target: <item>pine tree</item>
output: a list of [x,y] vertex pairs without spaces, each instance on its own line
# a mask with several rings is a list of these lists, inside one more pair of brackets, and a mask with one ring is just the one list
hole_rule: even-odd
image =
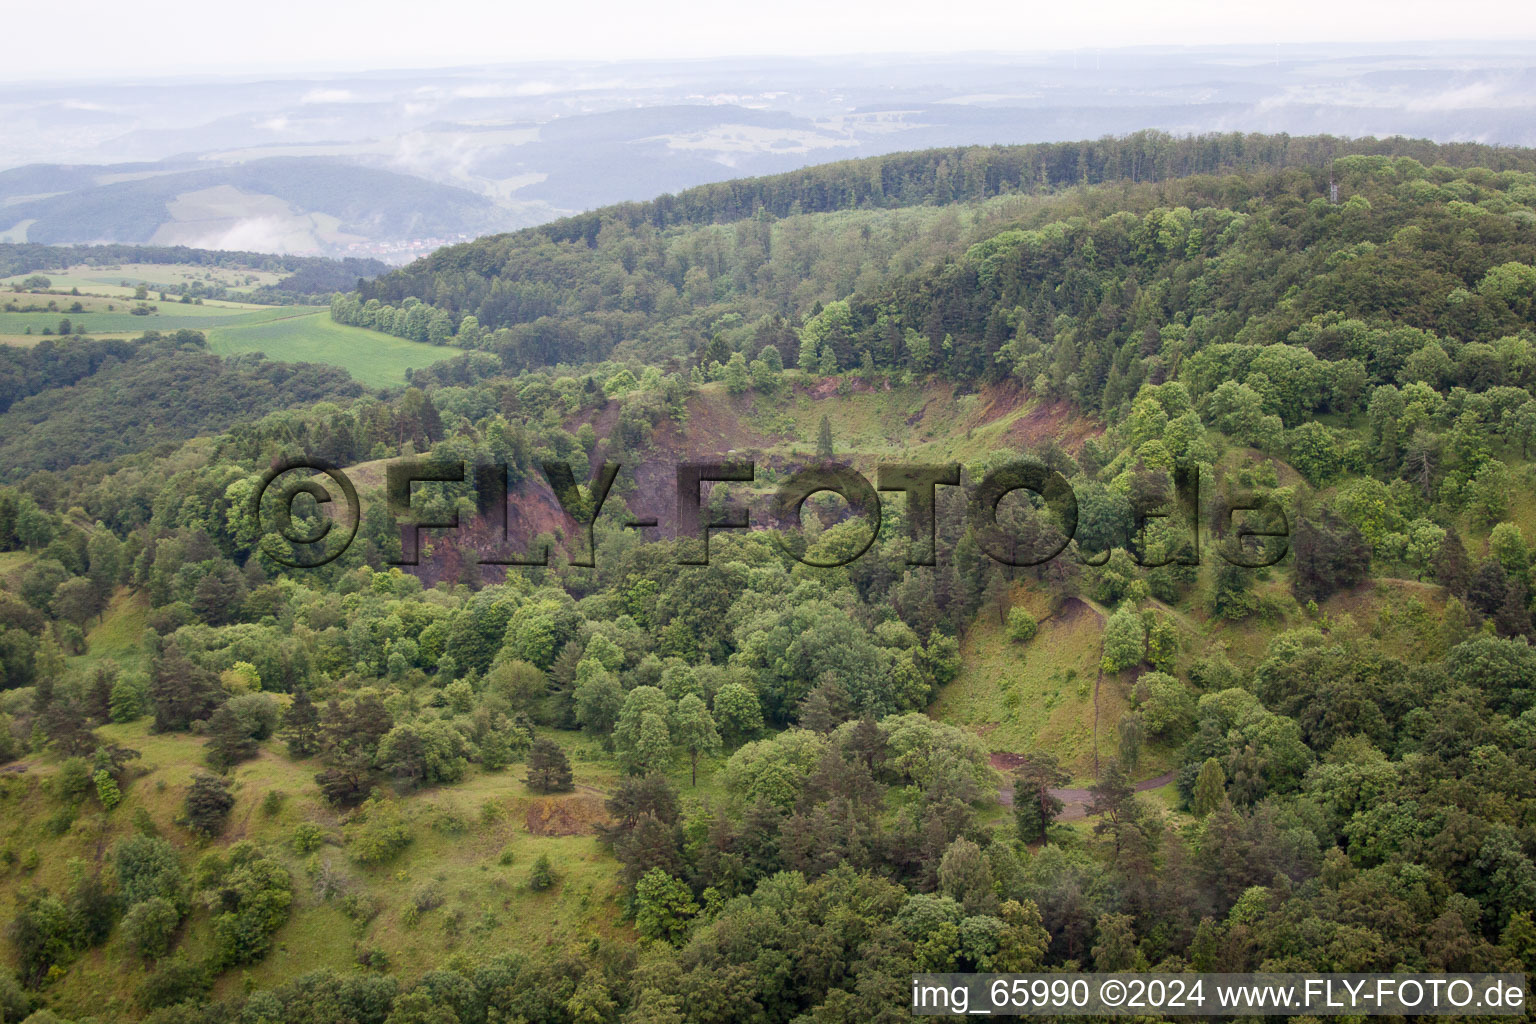
[[193,721],[203,718],[215,704],[217,690],[216,682],[212,674],[188,660],[174,642],[167,644],[153,666],[150,693],[154,714],[154,731],[161,732],[188,729]]
[[1197,817],[1204,817],[1216,809],[1225,798],[1225,774],[1219,761],[1215,757],[1205,759],[1197,776],[1192,799],[1193,811]]
[[816,449],[816,454],[819,459],[828,460],[834,458],[833,437],[830,422],[827,416],[823,415],[820,421]]
[[55,685],[63,675],[65,667],[64,656],[51,632],[44,632],[38,645],[35,657],[35,677],[33,699],[33,711],[35,715],[42,716],[55,699]]
[[229,785],[224,779],[206,772],[198,771],[194,775],[185,797],[185,816],[189,828],[206,836],[215,835],[222,830],[234,801]]
[[798,724],[802,727],[818,733],[830,732],[850,717],[851,707],[845,689],[829,675],[824,675],[817,685],[797,705]]
[[300,688],[294,695],[293,699],[282,720],[282,736],[292,756],[296,758],[309,757],[319,748],[319,714],[306,689]]
[[832,345],[828,343],[823,345],[818,362],[817,371],[821,376],[832,376],[838,372],[838,365],[836,353]]
[[1115,852],[1119,854],[1124,838],[1123,833],[1139,816],[1132,784],[1117,761],[1111,760],[1105,766],[1101,777],[1090,789],[1090,802],[1085,812],[1090,816],[1103,818],[1093,827],[1096,834],[1109,834],[1113,837]]
[[848,754],[863,762],[867,770],[872,774],[885,762],[887,742],[885,733],[870,716],[866,715],[858,721],[846,740],[845,747]]
[[529,880],[529,887],[536,891],[546,890],[554,884],[556,877],[552,869],[551,863],[547,854],[541,854],[534,863]]
[[238,717],[226,704],[218,708],[207,722],[209,739],[205,747],[205,757],[210,766],[222,771],[255,755],[257,745]]
[[327,768],[316,775],[315,780],[327,802],[338,807],[356,806],[369,796],[373,788],[371,773],[371,757],[361,752],[333,751],[328,755]]
[[528,773],[525,781],[529,788],[539,793],[566,792],[574,788],[570,764],[562,748],[552,739],[545,737],[535,741],[530,749],[527,761]]
[[87,703],[86,709],[91,718],[101,724],[105,724],[111,721],[112,704],[112,691],[118,680],[119,671],[116,663],[108,660],[96,666],[91,675],[86,697]]
[[1071,777],[1060,766],[1054,755],[1042,752],[1027,755],[1016,769],[1014,799],[1016,824],[1020,838],[1025,841],[1048,841],[1048,828],[1063,808],[1063,802],[1053,794],[1052,790],[1066,785]]

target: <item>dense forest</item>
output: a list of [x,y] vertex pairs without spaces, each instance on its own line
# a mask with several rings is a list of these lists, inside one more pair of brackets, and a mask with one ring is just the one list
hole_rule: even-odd
[[[334,319],[445,345],[449,357],[394,390],[366,393],[324,368],[214,359],[191,336],[123,342],[49,341],[7,357],[0,515],[0,722],[1,884],[13,898],[0,1018],[164,1022],[795,1022],[904,1021],[916,971],[1527,971],[1536,966],[1536,623],[1532,619],[1536,532],[1536,153],[1403,141],[1142,135],[1093,143],[913,153],[710,187],[451,248],[333,298]],[[966,486],[939,489],[937,565],[919,565],[898,498],[866,554],[835,569],[811,567],[770,529],[716,533],[707,565],[682,564],[683,542],[627,528],[665,492],[642,468],[703,454],[755,457],[757,484],[705,493],[716,515],[812,460],[960,462]],[[272,558],[250,504],[268,467],[302,455],[349,468],[364,495],[357,542],[324,568],[292,570]],[[483,566],[495,534],[467,484],[420,484],[414,506],[431,519],[457,510],[462,529],[428,534],[420,566],[402,566],[402,528],[385,513],[380,460],[419,455],[508,467],[521,543],[551,551],[545,566]],[[997,506],[1013,554],[1071,544],[1053,561],[1001,556],[965,513],[966,494],[988,471],[1025,458],[1062,473],[1076,494],[1076,523],[1022,499]],[[623,466],[593,529],[598,558],[580,565],[581,530],[545,492],[564,462],[590,508],[610,462]],[[805,543],[829,562],[863,549],[864,525],[821,498],[806,504]],[[1076,700],[1087,742],[1020,720]],[[1203,534],[1173,513],[1176,480],[1201,480]],[[953,715],[961,688],[988,702],[985,723]]]

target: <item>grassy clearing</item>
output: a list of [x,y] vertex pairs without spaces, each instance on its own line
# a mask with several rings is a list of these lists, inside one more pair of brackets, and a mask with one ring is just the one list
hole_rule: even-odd
[[284,316],[255,321],[225,322],[209,332],[209,348],[219,356],[257,351],[274,360],[289,362],[318,362],[342,367],[362,384],[373,387],[396,386],[404,382],[406,369],[420,369],[458,354],[458,350],[411,341],[367,329],[334,323],[322,307],[283,307]]
[[[965,462],[979,459],[1005,447],[1016,448],[1034,438],[1033,421],[1053,418],[1044,405],[996,387],[969,394],[947,382],[923,382],[887,388],[883,378],[873,386],[858,385],[844,395],[815,380],[794,373],[787,376],[793,387],[773,396],[753,395],[730,397],[721,384],[707,385],[700,393],[712,402],[724,402],[753,431],[771,441],[764,454],[809,457],[814,450],[821,417],[826,415],[832,430],[835,450],[858,463],[907,458]],[[1092,426],[1079,418],[1079,429]]]
[[124,669],[144,668],[145,656],[142,643],[150,611],[148,594],[131,592],[126,588],[120,588],[95,626],[87,632],[87,653],[69,659],[69,665],[86,670],[105,658],[113,659]]
[[[393,862],[369,867],[355,865],[342,845],[344,819],[322,801],[312,778],[321,766],[316,760],[292,761],[275,741],[231,772],[236,800],[223,835],[206,845],[176,824],[187,783],[203,762],[203,739],[187,734],[150,734],[146,720],[101,728],[102,736],[141,752],[122,804],[108,815],[87,800],[61,835],[47,825],[59,805],[47,790],[56,766],[51,759],[34,760],[24,774],[0,776],[0,844],[23,859],[32,850],[39,856],[33,871],[15,865],[0,875],[0,887],[13,893],[33,884],[60,890],[69,884],[71,861],[104,864],[114,842],[133,833],[135,813],[142,808],[158,832],[177,846],[188,869],[204,853],[247,839],[276,854],[292,875],[295,896],[290,920],[276,933],[272,950],[262,962],[222,976],[215,993],[229,996],[250,983],[265,987],[324,966],[350,972],[362,950],[379,950],[394,966],[427,971],[461,949],[521,951],[576,944],[597,936],[634,938],[622,915],[619,867],[592,831],[619,776],[610,760],[592,760],[595,745],[578,734],[553,734],[571,753],[577,791],[550,796],[535,795],[524,786],[522,764],[491,774],[474,771],[457,785],[397,796],[414,840]],[[60,1013],[119,1020],[132,1015],[134,995],[147,969],[116,936],[79,958],[50,987],[51,1002]],[[315,892],[314,875],[322,863],[341,876],[343,891],[367,892],[377,911],[363,921],[344,912],[342,895],[326,900]],[[321,825],[330,841],[314,854],[298,854],[290,843],[296,825],[308,821]],[[194,912],[179,944],[193,956],[208,940],[207,915]],[[539,893],[527,883],[538,856],[547,854],[557,875],[554,886]],[[693,798],[681,758],[672,772],[687,800]],[[706,790],[714,763],[701,767],[699,792]],[[267,804],[272,792],[283,794],[273,807]]]
[[0,578],[6,578],[20,573],[36,559],[36,554],[23,550],[0,552]]
[[[982,615],[962,643],[962,667],[956,679],[946,686],[929,712],[938,719],[971,729],[994,751],[1021,752],[1043,748],[1054,752],[1071,772],[1085,778],[1092,774],[1094,715],[1093,691],[1101,655],[1101,625],[1095,615],[1078,605],[1081,610],[1042,622],[1038,635],[1025,646],[1010,641],[994,615]],[[1101,747],[1105,747],[1127,702],[1121,681],[1107,677],[1100,694],[1099,725]]]

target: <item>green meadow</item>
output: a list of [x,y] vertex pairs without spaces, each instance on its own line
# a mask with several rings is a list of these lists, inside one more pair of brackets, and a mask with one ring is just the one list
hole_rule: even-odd
[[288,362],[317,362],[342,367],[362,384],[372,387],[396,386],[404,383],[406,369],[420,369],[455,355],[458,351],[403,339],[367,329],[334,323],[323,307],[280,307],[281,316],[255,320],[226,321],[208,332],[210,350],[222,356],[259,351],[272,360]]
[[[80,313],[58,312],[0,312],[0,335],[24,335],[29,327],[34,337],[46,329],[56,333],[61,319],[69,319],[74,332],[94,335],[128,333],[136,334],[151,330],[166,332],[181,329],[205,330],[222,325],[261,323],[302,314],[298,310],[309,311],[314,307],[265,307],[205,304],[201,306],[176,302],[152,302],[148,303],[158,310],[145,316],[129,313],[132,303],[120,303],[117,310],[108,312],[87,311]],[[66,308],[74,297],[59,297],[60,304]],[[26,300],[36,296],[21,296]]]

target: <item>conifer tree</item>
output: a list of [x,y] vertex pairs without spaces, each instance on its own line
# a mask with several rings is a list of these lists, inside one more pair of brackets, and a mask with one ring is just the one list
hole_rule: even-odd
[[238,717],[226,703],[218,708],[207,722],[209,739],[205,749],[205,757],[210,766],[222,771],[255,755],[257,746]]
[[1215,757],[1205,759],[1197,776],[1192,799],[1193,811],[1197,817],[1204,817],[1216,809],[1225,797],[1225,774],[1219,761]]
[[223,778],[199,770],[194,775],[185,797],[185,817],[189,828],[207,837],[221,832],[234,801],[229,785]]
[[1052,789],[1065,786],[1071,777],[1060,766],[1055,756],[1044,752],[1037,752],[1026,756],[1016,770],[1014,794],[1015,817],[1019,836],[1024,841],[1048,841],[1048,828],[1063,808],[1063,802],[1052,793]]
[[298,758],[310,756],[318,749],[319,714],[306,689],[300,688],[294,695],[293,699],[282,720],[282,736],[292,756]]
[[834,457],[833,438],[830,422],[827,416],[823,415],[819,423],[816,454],[819,459],[828,460]]
[[567,792],[574,788],[570,764],[562,748],[554,740],[544,737],[533,742],[527,759],[528,773],[526,783],[531,790],[542,793]]

